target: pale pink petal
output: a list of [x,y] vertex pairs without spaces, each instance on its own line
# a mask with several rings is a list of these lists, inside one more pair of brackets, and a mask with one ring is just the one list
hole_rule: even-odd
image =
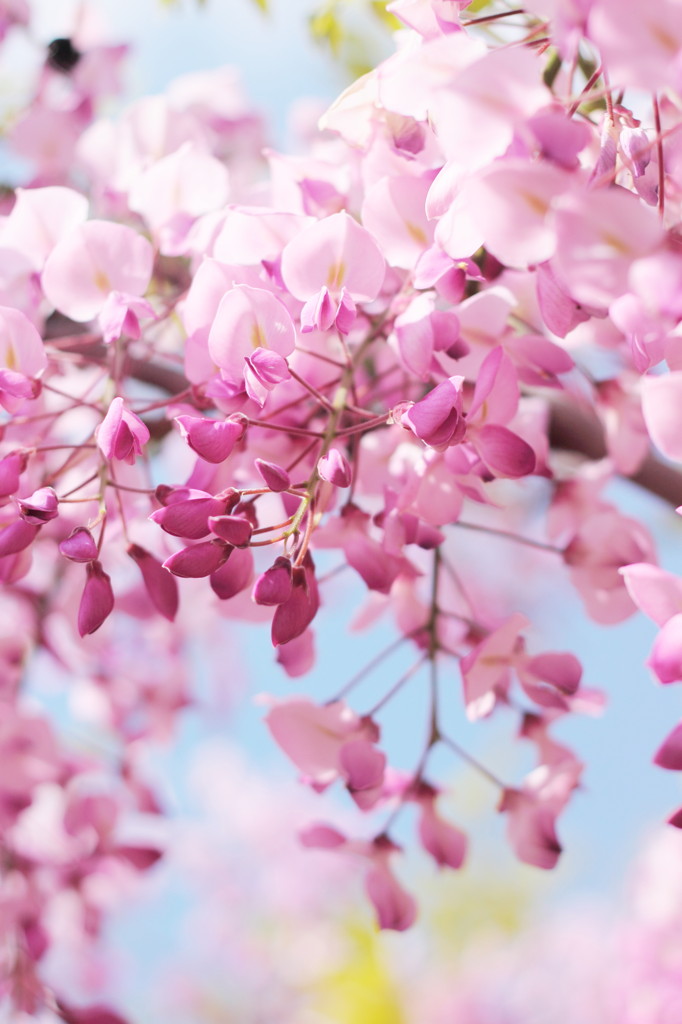
[[682,461],[682,370],[658,376],[647,376],[642,383],[642,410],[646,426],[653,442],[665,456],[678,461]]
[[338,294],[344,287],[355,302],[372,301],[378,294],[385,276],[385,260],[376,242],[370,234],[344,211],[307,226],[287,245],[282,254],[282,275],[285,285],[296,298],[305,301],[326,286],[332,294]]
[[151,278],[154,256],[152,247],[146,238],[126,225],[105,221],[92,220],[75,228],[56,245],[46,261],[42,279],[45,295],[55,308],[76,321],[90,321],[102,311],[110,291],[118,291],[134,296],[144,296]]
[[657,625],[662,626],[675,615],[682,613],[682,579],[650,563],[637,563],[621,567],[619,571],[624,580],[628,593],[638,608],[652,619]]

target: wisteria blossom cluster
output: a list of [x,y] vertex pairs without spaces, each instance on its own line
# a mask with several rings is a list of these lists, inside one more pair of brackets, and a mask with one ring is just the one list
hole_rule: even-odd
[[[314,791],[343,787],[367,819],[362,836],[312,821],[301,840],[359,864],[381,928],[404,930],[415,920],[416,903],[394,873],[401,847],[391,829],[405,807],[416,813],[417,841],[439,866],[458,869],[467,854],[467,835],[441,812],[429,758],[437,747],[472,762],[443,709],[442,686],[459,676],[466,715],[474,722],[505,708],[537,762],[525,779],[500,779],[483,763],[477,767],[497,789],[510,844],[521,861],[551,869],[562,852],[555,822],[579,784],[583,765],[551,731],[562,716],[600,712],[603,697],[582,683],[581,665],[571,652],[544,650],[517,595],[455,545],[465,531],[493,534],[543,560],[543,573],[576,588],[590,617],[607,626],[643,609],[661,628],[648,664],[661,684],[682,681],[682,581],[657,566],[650,533],[605,496],[612,477],[627,476],[676,505],[682,498],[681,478],[667,460],[682,461],[682,56],[681,1],[535,0],[523,8],[489,5],[472,14],[461,0],[398,0],[388,6],[403,24],[395,54],[343,93],[327,112],[302,157],[265,151],[262,128],[227,70],[185,76],[161,96],[139,100],[114,119],[96,118],[98,100],[115,89],[123,50],[75,38],[50,43],[29,106],[8,125],[6,143],[31,168],[23,185],[4,193],[0,239],[0,575],[3,583],[0,656],[1,843],[0,990],[20,1012],[48,1011],[69,1024],[115,1024],[122,1019],[99,1005],[77,1007],[43,979],[41,967],[65,920],[92,936],[115,892],[162,855],[141,827],[161,811],[138,766],[147,740],[172,736],[175,716],[191,701],[195,647],[215,653],[226,618],[259,622],[284,673],[297,680],[315,671],[315,626],[329,579],[344,568],[367,591],[355,625],[392,617],[398,638],[367,667],[374,670],[390,652],[405,651],[405,669],[371,708],[363,698],[363,673],[321,704],[304,695],[269,701],[266,722],[275,740]],[[73,750],[32,703],[21,682],[34,672],[68,678],[82,716],[109,731],[116,752],[111,759]],[[390,766],[381,743],[382,710],[412,680],[429,694],[422,753],[411,768]],[[676,726],[654,757],[666,769],[682,770],[682,726]],[[28,4],[2,0],[0,24],[8,35],[29,25]]]

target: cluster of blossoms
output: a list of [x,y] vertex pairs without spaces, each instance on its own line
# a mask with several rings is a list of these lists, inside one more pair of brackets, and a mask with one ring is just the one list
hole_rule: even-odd
[[[191,700],[189,637],[214,637],[222,618],[246,618],[269,625],[278,663],[294,679],[315,668],[314,621],[326,593],[315,566],[333,550],[371,594],[358,619],[366,626],[387,611],[413,661],[373,708],[356,711],[344,700],[361,678],[320,706],[303,696],[272,702],[266,720],[275,739],[315,791],[340,782],[371,824],[362,839],[318,823],[303,831],[304,844],[352,855],[365,866],[366,890],[383,928],[409,928],[417,909],[393,871],[399,847],[389,830],[403,807],[417,808],[419,842],[438,865],[457,869],[466,855],[466,836],[440,814],[428,760],[437,746],[470,760],[441,709],[442,669],[457,664],[467,716],[474,722],[504,708],[536,752],[537,765],[524,779],[506,782],[479,766],[498,790],[510,842],[521,861],[553,868],[561,851],[555,822],[581,780],[582,764],[551,732],[559,718],[601,710],[602,695],[581,685],[581,666],[571,653],[536,650],[519,595],[501,601],[495,577],[483,578],[475,558],[453,554],[463,530],[506,534],[575,587],[592,619],[607,626],[643,609],[662,627],[649,663],[661,683],[682,680],[682,582],[657,567],[649,532],[605,497],[614,475],[629,477],[677,504],[681,478],[650,451],[682,462],[682,257],[679,250],[682,192],[682,2],[640,5],[619,0],[534,0],[524,8],[469,16],[461,0],[397,0],[389,7],[404,24],[395,54],[345,92],[327,112],[305,158],[263,152],[260,122],[242,101],[229,71],[185,76],[161,96],[136,102],[113,121],[93,119],[97,100],[113,88],[122,51],[77,39],[51,43],[30,106],[7,131],[8,144],[32,164],[32,179],[5,196],[0,231],[0,576],[13,613],[1,649],[2,746],[11,762],[0,782],[3,986],[18,1010],[44,1006],[73,1024],[116,1020],[99,1006],[74,1010],[41,980],[39,964],[51,941],[47,920],[60,886],[80,899],[83,928],[96,929],[84,881],[102,871],[149,867],[160,851],[123,840],[125,813],[156,814],[159,808],[135,769],[145,739],[171,734],[174,715]],[[49,671],[73,676],[79,706],[119,744],[110,792],[91,780],[93,766],[65,752],[21,691],[24,672]],[[416,675],[430,694],[422,755],[410,770],[391,767],[381,746],[381,710]],[[682,726],[677,726],[655,757],[664,768],[682,769]],[[34,849],[26,834],[43,814],[64,842]],[[3,0],[0,25],[10,33],[29,20],[25,4]],[[520,509],[542,491],[543,522],[515,531]]]

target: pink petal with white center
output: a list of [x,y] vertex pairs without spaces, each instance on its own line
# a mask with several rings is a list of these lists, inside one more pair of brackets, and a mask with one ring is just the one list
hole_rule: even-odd
[[657,625],[662,626],[675,615],[682,613],[682,579],[650,563],[637,563],[621,567],[618,571],[624,580],[629,595],[638,608],[652,619]]
[[554,260],[557,272],[571,297],[581,305],[603,309],[628,290],[628,272],[633,261],[654,251],[664,241],[664,231],[655,211],[626,189],[615,187],[583,190],[564,196],[557,202],[554,215],[557,233],[557,246]]
[[251,357],[258,348],[265,348],[285,357],[295,350],[295,329],[287,309],[273,294],[263,289],[239,285],[226,292],[221,301],[208,336],[208,347],[210,356],[222,372],[223,377],[233,385],[243,388],[245,359]]
[[654,3],[634,3],[621,0],[600,0],[592,5],[588,22],[588,34],[600,50],[613,87],[635,87],[651,92],[669,85],[679,89],[681,79],[682,35],[682,7],[677,0],[658,0]]
[[47,366],[47,357],[42,339],[35,327],[24,313],[12,307],[0,306],[0,365],[10,371],[17,372],[28,378],[37,378]]
[[653,759],[654,763],[663,768],[670,770],[682,770],[682,722],[675,727],[675,728],[668,736],[658,750]]
[[56,309],[78,322],[90,321],[102,311],[110,292],[117,291],[133,296],[143,296],[151,279],[154,255],[152,247],[146,238],[128,226],[106,221],[91,220],[75,228],[56,245],[46,261],[42,277],[43,289],[48,300]]
[[305,301],[326,286],[333,295],[338,295],[344,287],[354,302],[367,302],[376,298],[382,286],[385,274],[385,260],[373,236],[345,212],[340,212],[304,228],[285,248],[282,254],[281,272],[285,285],[296,298]]
[[642,410],[646,426],[652,441],[665,456],[676,461],[682,461],[682,370],[663,375],[646,377],[642,382]]
[[671,617],[662,627],[655,640],[647,664],[661,683],[666,684],[682,681],[682,612]]
[[155,237],[159,240],[161,251],[171,255],[184,251],[183,246],[172,245],[172,234],[168,229],[179,215],[186,215],[186,222],[188,227],[201,215],[220,208],[225,204],[229,193],[228,173],[223,163],[202,150],[195,143],[187,142],[173,153],[158,160],[137,177],[129,194],[129,207],[145,219]]
[[392,266],[408,269],[413,268],[420,256],[432,243],[435,225],[427,219],[425,208],[426,197],[432,181],[429,177],[401,176],[382,178],[367,190],[361,212],[362,222],[378,241],[388,263]]
[[214,243],[213,254],[220,261],[242,265],[256,266],[260,269],[263,260],[275,261],[279,258],[285,245],[295,237],[308,224],[314,223],[313,219],[297,214],[272,211],[262,207],[229,207],[226,212],[222,227]]
[[86,220],[89,205],[86,197],[69,188],[58,186],[49,186],[41,188],[16,190],[16,201],[12,210],[0,229],[0,246],[15,250],[26,256],[35,270],[41,271],[47,257],[62,236]]
[[555,253],[556,233],[551,213],[554,200],[568,189],[573,177],[566,172],[549,164],[507,159],[494,162],[467,183],[467,200],[471,207],[471,214],[482,233],[486,249],[506,266],[524,268],[546,261]]
[[431,96],[429,116],[447,158],[457,160],[467,171],[477,171],[504,153],[512,141],[515,131],[527,118],[546,106],[551,97],[538,75],[537,58],[528,47],[494,47],[482,57],[450,76],[448,87]]

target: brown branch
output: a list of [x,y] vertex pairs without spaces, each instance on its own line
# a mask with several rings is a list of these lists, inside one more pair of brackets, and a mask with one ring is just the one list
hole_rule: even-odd
[[[549,440],[552,448],[575,452],[594,460],[608,456],[603,426],[594,412],[559,399],[551,402]],[[674,466],[662,461],[650,452],[645,458],[639,469],[628,478],[645,490],[676,507],[682,504],[682,472]]]

